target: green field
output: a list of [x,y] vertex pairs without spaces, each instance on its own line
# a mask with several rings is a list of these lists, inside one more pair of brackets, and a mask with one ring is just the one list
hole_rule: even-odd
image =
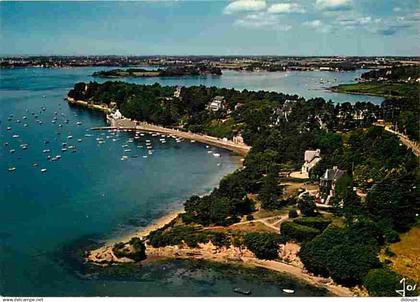
[[343,93],[356,94],[362,94],[379,96],[388,97],[401,97],[411,95],[419,95],[420,91],[420,85],[416,84],[393,82],[364,82],[366,83],[345,84],[337,86],[331,88],[332,91]]

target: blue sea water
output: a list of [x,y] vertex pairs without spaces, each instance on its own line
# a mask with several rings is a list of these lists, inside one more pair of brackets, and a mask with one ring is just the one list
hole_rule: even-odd
[[[239,286],[252,289],[255,295],[282,296],[282,292],[277,283],[245,280],[240,274],[225,276],[223,272],[202,266],[193,270],[181,263],[173,263],[164,270],[158,265],[145,268],[143,274],[154,275],[150,280],[82,278],[60,259],[60,252],[64,246],[84,238],[99,240],[105,240],[144,226],[172,209],[180,207],[183,201],[193,194],[203,194],[209,192],[223,176],[235,170],[239,165],[239,158],[226,150],[208,147],[222,155],[219,159],[208,154],[205,145],[199,143],[177,142],[169,137],[164,145],[158,138],[146,135],[132,142],[133,134],[90,131],[90,127],[105,126],[103,114],[68,106],[63,99],[75,82],[93,80],[90,74],[99,68],[29,69],[0,70],[0,295],[61,296],[142,296],[203,295],[218,296],[235,295],[231,288]],[[291,78],[308,76],[307,83],[311,83],[313,74],[292,74],[285,79],[283,74],[242,74],[228,71],[223,77],[158,79],[162,85],[195,85],[199,84],[254,89],[281,90],[288,85],[280,80],[295,82]],[[296,294],[305,296],[314,294],[316,290],[301,286],[295,281]],[[357,77],[356,73],[333,73],[344,81]],[[151,156],[145,147],[145,140],[151,140],[154,151]],[[299,83],[284,92],[300,94]],[[130,82],[153,83],[156,79],[135,79]],[[61,155],[61,159],[54,161],[46,160],[48,156]],[[63,143],[67,144],[68,151],[62,152]],[[302,96],[309,96],[315,92],[309,90]],[[350,96],[353,101],[366,97]],[[120,159],[124,154],[130,158],[125,161]],[[68,146],[74,146],[76,151],[72,153]],[[17,169],[12,172],[8,171],[12,167]],[[40,169],[48,169],[44,174]]]

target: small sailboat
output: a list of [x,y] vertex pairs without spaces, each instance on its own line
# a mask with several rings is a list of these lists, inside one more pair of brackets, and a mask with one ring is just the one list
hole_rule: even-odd
[[46,168],[42,168],[41,171],[43,173],[44,173],[48,170]]
[[8,170],[9,172],[13,172],[16,171],[16,167],[9,167]]
[[249,295],[251,294],[251,290],[245,290],[241,288],[234,288],[233,291],[240,294],[245,295]]

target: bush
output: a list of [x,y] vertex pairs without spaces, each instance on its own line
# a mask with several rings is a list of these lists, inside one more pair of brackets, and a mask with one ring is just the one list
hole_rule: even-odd
[[395,243],[400,241],[400,238],[399,233],[393,230],[387,230],[385,231],[384,232],[385,238],[388,243]]
[[289,211],[288,216],[290,218],[295,218],[299,216],[296,210],[294,209],[293,209]]
[[314,237],[320,234],[320,230],[307,226],[298,224],[294,222],[290,221],[285,221],[287,222],[282,223],[280,228],[281,234],[285,236],[286,238],[290,240],[294,240],[298,242],[304,242],[312,240]]
[[274,259],[278,257],[279,248],[279,244],[284,243],[284,241],[279,234],[269,233],[247,233],[244,237],[244,245],[251,251],[255,254],[257,258],[262,259]]
[[331,223],[331,221],[322,217],[299,217],[301,218],[294,219],[293,222],[298,224],[314,228],[319,230],[322,231]]
[[217,232],[219,233],[214,233],[212,237],[211,241],[215,246],[219,247],[226,246],[230,246],[231,243],[230,238],[223,233],[221,233]]
[[[146,248],[143,241],[140,238],[136,237],[132,237],[128,243],[128,244],[122,242],[116,243],[113,247],[112,251],[116,257],[120,258],[124,257],[129,258],[135,261],[140,261],[146,259]],[[130,249],[128,245],[131,245],[131,249]]]
[[365,286],[368,291],[370,296],[399,296],[395,291],[401,287],[399,283],[401,277],[395,273],[386,268],[379,268],[377,269],[371,269],[365,277],[363,281],[363,285]]
[[316,216],[316,208],[315,201],[313,197],[308,195],[309,194],[304,194],[301,199],[298,200],[298,207],[301,212],[303,216]]

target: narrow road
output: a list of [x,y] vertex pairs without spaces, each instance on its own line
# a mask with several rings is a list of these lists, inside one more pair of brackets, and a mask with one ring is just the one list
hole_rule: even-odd
[[[236,223],[231,226],[239,225],[243,225],[258,222],[262,223],[266,226],[276,231],[276,232],[280,232],[280,226],[284,221],[288,219],[288,214],[284,214],[286,215],[278,216],[273,216],[257,219],[256,219],[249,221],[245,221]],[[271,222],[269,221],[273,219],[277,219],[273,222]]]
[[375,126],[379,126],[384,128],[385,130],[386,131],[398,136],[402,144],[403,144],[409,149],[418,157],[420,156],[420,144],[414,141],[410,140],[407,136],[403,134],[393,130],[387,126],[381,124],[375,123],[374,124]]

